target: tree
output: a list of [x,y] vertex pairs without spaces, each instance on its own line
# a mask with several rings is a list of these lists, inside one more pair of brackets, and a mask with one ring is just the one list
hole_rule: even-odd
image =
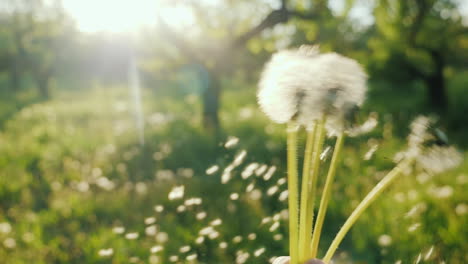
[[[272,28],[276,25],[288,22],[293,18],[308,20],[312,20],[317,18],[317,12],[312,8],[299,10],[288,5],[287,0],[281,0],[279,7],[270,11],[266,15],[260,22],[254,23],[252,17],[243,17],[238,15],[246,12],[234,12],[235,8],[250,11],[259,6],[254,6],[251,1],[225,1],[223,10],[219,9],[216,10],[218,18],[224,17],[225,21],[219,22],[221,19],[215,21],[223,25],[213,25],[213,19],[210,19],[210,12],[214,9],[204,6],[195,0],[188,3],[197,15],[199,26],[205,27],[198,39],[203,39],[203,45],[199,45],[183,37],[183,34],[177,32],[173,29],[159,16],[158,23],[160,32],[163,37],[171,42],[190,63],[201,65],[205,68],[210,80],[206,89],[202,92],[203,112],[203,122],[205,127],[212,130],[216,130],[219,126],[219,119],[218,115],[221,90],[220,78],[233,71],[234,66],[238,66],[238,59],[247,46],[247,42],[256,37],[266,29]],[[328,1],[319,0],[316,6],[320,7]],[[236,19],[228,16],[233,13],[237,14]]]
[[[420,80],[424,83],[427,90],[428,102],[440,112],[444,112],[448,105],[446,86],[444,71],[448,65],[461,65],[463,58],[467,58],[466,50],[462,46],[466,41],[467,28],[463,26],[455,1],[449,0],[380,0],[375,8],[376,26],[379,34],[370,41],[370,45],[374,52],[385,60],[399,63],[388,66],[396,68],[402,66],[397,72],[407,71],[409,78]],[[402,56],[396,59],[392,57]]]

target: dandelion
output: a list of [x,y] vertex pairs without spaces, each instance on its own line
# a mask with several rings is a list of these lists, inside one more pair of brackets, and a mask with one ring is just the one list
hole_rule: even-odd
[[101,249],[98,251],[98,255],[102,257],[108,257],[113,255],[114,253],[114,252],[113,248],[110,248],[106,249]]
[[125,238],[129,240],[134,240],[138,238],[139,234],[135,232],[131,232],[133,233],[129,233],[125,234]]
[[177,186],[172,189],[169,193],[168,198],[170,200],[174,200],[183,198],[184,194],[185,187],[183,185],[181,186]]

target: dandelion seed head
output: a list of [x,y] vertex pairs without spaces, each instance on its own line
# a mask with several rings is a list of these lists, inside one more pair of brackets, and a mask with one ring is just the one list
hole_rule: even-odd
[[158,245],[154,246],[150,248],[150,252],[154,254],[160,252],[164,249],[161,245]]
[[261,199],[262,195],[262,193],[259,189],[256,189],[252,190],[249,194],[249,198],[255,201]]
[[157,232],[157,226],[155,225],[151,225],[145,228],[145,234],[148,236],[155,236]]
[[102,257],[108,257],[113,255],[114,253],[114,252],[113,248],[109,248],[105,249],[101,249],[98,251],[98,255]]
[[237,193],[231,193],[230,195],[230,199],[234,201],[234,200],[238,200],[239,198],[239,194]]
[[283,239],[283,235],[281,234],[275,234],[273,237],[273,238],[275,241],[279,241]]
[[187,261],[195,261],[198,257],[199,256],[195,253],[189,255],[187,255],[186,258]]
[[172,255],[169,257],[169,261],[171,262],[175,262],[179,261],[179,257],[176,255]]
[[248,234],[247,238],[250,240],[254,240],[258,237],[257,236],[255,233],[252,233]]
[[210,232],[212,233],[208,234],[208,238],[212,240],[213,240],[219,237],[220,235],[221,234],[217,231],[213,231],[215,232]]
[[344,117],[352,106],[362,104],[366,90],[366,81],[367,77],[362,68],[356,61],[334,53],[320,54],[316,48],[310,48],[308,52],[304,52],[304,47],[294,50],[286,50],[276,53],[266,65],[259,83],[258,100],[261,108],[274,122],[285,123],[296,117],[299,123],[307,126],[326,113],[332,116],[330,120],[335,123],[341,123]]
[[125,234],[125,238],[129,240],[134,240],[138,238],[139,236],[140,235],[136,232],[133,232]]
[[183,186],[177,186],[173,187],[173,189],[169,192],[168,199],[170,200],[174,200],[183,198],[185,189],[186,188],[182,185]]
[[239,243],[243,240],[242,236],[236,236],[232,239],[233,243]]
[[16,240],[13,238],[9,237],[7,238],[3,241],[3,244],[6,249],[7,248],[11,249],[15,248],[17,244],[16,245]]
[[202,219],[206,218],[207,214],[205,211],[203,211],[196,214],[196,219],[199,220],[204,220]]
[[213,226],[218,226],[222,224],[222,220],[219,218],[216,219],[210,222],[210,225]]
[[180,213],[181,213],[186,211],[186,206],[184,205],[179,205],[176,209],[177,212]]
[[228,247],[228,243],[224,241],[219,243],[219,248],[224,249],[226,249]]
[[156,241],[159,243],[164,243],[168,241],[168,234],[165,232],[158,232],[156,236]]
[[274,195],[278,190],[279,189],[278,186],[275,185],[271,187],[267,190],[267,195],[270,196]]
[[246,263],[250,256],[251,255],[247,252],[245,252],[241,250],[240,250],[236,252],[236,263],[241,264]]
[[382,247],[387,247],[391,245],[392,243],[392,237],[386,234],[382,234],[384,235],[379,236],[378,240],[378,244]]
[[4,222],[0,223],[0,233],[7,234],[11,232],[12,228],[11,224],[7,222]]
[[281,192],[278,199],[283,202],[287,200],[288,196],[288,190],[284,190],[286,191]]
[[156,218],[154,217],[149,217],[145,218],[144,222],[146,225],[150,225],[156,222]]
[[156,205],[155,207],[154,205],[154,210],[159,213],[163,212],[164,210],[164,206],[160,205]]
[[461,153],[453,147],[439,146],[433,146],[425,151],[423,154],[418,156],[417,159],[418,165],[427,171],[436,174],[438,174],[456,167],[463,162],[463,157]]
[[186,253],[190,251],[191,249],[192,248],[188,245],[186,245],[179,248],[179,250],[180,253]]
[[455,213],[460,216],[464,215],[468,213],[468,205],[464,203],[461,203],[457,205],[455,209]]
[[195,241],[196,244],[202,244],[205,240],[204,236],[200,236],[196,238]]

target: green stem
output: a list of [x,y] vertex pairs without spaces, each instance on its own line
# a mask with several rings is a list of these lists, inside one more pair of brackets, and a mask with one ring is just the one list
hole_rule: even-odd
[[291,260],[290,263],[293,264],[298,264],[298,184],[297,161],[297,136],[298,126],[293,122],[289,122],[287,130],[287,156],[288,178],[288,192],[289,214],[289,243]]
[[410,165],[415,159],[407,159],[400,163],[383,178],[370,192],[356,208],[352,213],[340,230],[333,241],[325,255],[323,259],[324,262],[327,263],[331,260],[336,250],[346,234],[357,220],[373,201],[380,196],[385,189],[400,175],[404,168]]
[[307,236],[307,240],[305,244],[306,257],[311,255],[310,248],[310,240],[312,235],[312,231],[314,212],[316,192],[316,188],[319,171],[320,163],[320,157],[323,147],[325,136],[325,122],[326,120],[325,117],[318,122],[315,135],[314,146],[312,161],[312,165],[310,173],[311,175],[308,184],[307,204],[307,208],[305,212],[303,212],[306,216],[306,227],[304,232]]
[[304,157],[303,172],[302,176],[301,193],[300,206],[299,239],[299,261],[304,263],[307,259],[307,244],[309,237],[309,233],[306,232],[307,220],[306,215],[307,205],[309,190],[309,185],[311,173],[310,169],[312,160],[312,154],[314,143],[314,139],[317,123],[315,122],[314,126],[309,130],[307,132],[307,138]]
[[312,237],[311,248],[311,255],[310,257],[314,258],[317,256],[317,252],[321,234],[322,228],[326,213],[329,200],[331,196],[331,192],[338,162],[339,155],[340,155],[344,140],[344,133],[342,132],[337,138],[335,145],[335,149],[333,155],[328,172],[321,200],[316,222],[315,223],[314,232]]

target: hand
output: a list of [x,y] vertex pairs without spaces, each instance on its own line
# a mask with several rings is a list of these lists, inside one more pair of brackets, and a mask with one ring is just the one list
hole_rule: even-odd
[[[280,256],[282,257],[277,257],[273,262],[272,264],[289,264],[290,258],[291,257],[285,256]],[[307,261],[303,264],[325,264],[324,262],[318,259],[311,259]]]

